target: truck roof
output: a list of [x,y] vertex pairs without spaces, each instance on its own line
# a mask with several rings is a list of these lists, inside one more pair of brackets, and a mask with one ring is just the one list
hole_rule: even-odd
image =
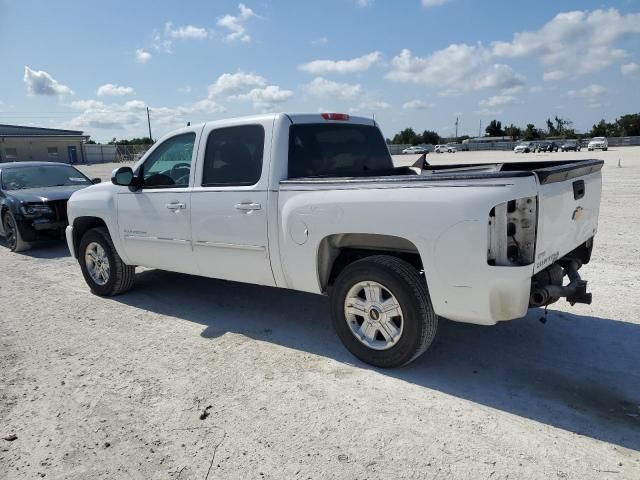
[[[279,112],[275,113],[261,114],[227,118],[203,122],[208,125],[215,124],[224,124],[235,123],[242,124],[249,123],[253,121],[262,121],[274,119],[278,117],[287,118],[293,123],[321,123],[325,122],[330,123],[351,123],[377,126],[374,119],[360,116],[354,116],[346,114],[329,112],[325,113],[305,113]],[[323,115],[328,116],[339,115],[341,119],[329,117],[324,119]]]

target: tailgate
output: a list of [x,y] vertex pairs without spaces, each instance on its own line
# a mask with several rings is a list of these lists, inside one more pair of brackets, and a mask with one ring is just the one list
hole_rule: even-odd
[[535,170],[539,184],[538,223],[534,273],[545,268],[595,235],[597,226],[602,184],[601,169],[604,162],[600,160],[585,160]]

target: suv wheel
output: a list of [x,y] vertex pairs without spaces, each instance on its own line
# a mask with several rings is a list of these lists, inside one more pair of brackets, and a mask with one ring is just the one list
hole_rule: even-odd
[[432,308],[425,280],[412,265],[396,257],[380,255],[359,260],[346,267],[337,278],[330,295],[334,328],[347,349],[359,359],[374,366],[384,368],[398,367],[410,363],[424,352],[433,341],[437,329],[438,319]]
[[101,296],[113,296],[129,290],[133,285],[135,274],[135,266],[131,266],[124,263],[117,252],[107,229],[102,227],[92,229],[85,233],[80,242],[78,258],[83,275],[92,292]]

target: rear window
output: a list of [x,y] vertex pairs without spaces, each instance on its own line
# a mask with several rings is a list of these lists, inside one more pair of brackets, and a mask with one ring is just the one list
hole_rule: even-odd
[[377,127],[364,125],[348,124],[322,123],[324,124],[299,124],[290,126],[288,178],[315,177],[354,177],[381,174],[394,168],[388,149],[380,131]]

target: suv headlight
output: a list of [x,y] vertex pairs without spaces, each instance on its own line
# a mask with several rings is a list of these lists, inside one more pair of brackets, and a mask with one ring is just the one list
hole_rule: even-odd
[[47,205],[41,204],[28,204],[20,207],[22,213],[26,216],[32,217],[34,216],[51,214],[53,212],[51,208]]

